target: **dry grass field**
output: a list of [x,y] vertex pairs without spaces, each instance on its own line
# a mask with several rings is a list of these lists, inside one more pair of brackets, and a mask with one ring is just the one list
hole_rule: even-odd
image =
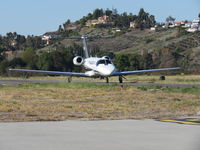
[[[129,86],[121,87],[118,85],[97,85],[93,83],[64,83],[48,84],[26,83],[21,85],[11,86],[0,86],[0,122],[9,121],[48,121],[74,119],[88,119],[92,120],[95,119],[99,120],[116,119],[146,118],[169,118],[181,116],[192,116],[200,115],[200,88],[177,88],[155,87],[139,87]],[[142,82],[154,80],[151,78],[158,78],[158,76],[134,76],[131,80],[138,79]],[[180,82],[185,83],[189,80],[199,82],[200,80],[197,76],[191,78],[185,76],[185,78],[181,78]],[[171,80],[163,82],[173,82],[173,78],[178,84],[179,81],[178,76],[173,76]],[[56,79],[49,76],[49,79]],[[153,82],[162,82],[157,80],[156,80]],[[57,79],[63,79],[61,76]]]

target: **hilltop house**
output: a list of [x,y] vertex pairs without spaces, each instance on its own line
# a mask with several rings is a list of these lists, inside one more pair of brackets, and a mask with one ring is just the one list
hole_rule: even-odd
[[89,20],[86,22],[86,26],[90,26],[100,24],[112,24],[111,20],[109,16],[104,16],[100,17],[98,19],[90,20]]
[[182,27],[186,28],[190,28],[192,24],[192,21],[189,21]]
[[130,28],[135,28],[136,26],[136,22],[134,21],[132,22],[130,22]]
[[53,33],[44,33],[46,34],[42,35],[42,41],[44,41],[46,45],[49,45],[51,41],[58,38],[58,35]]
[[191,32],[200,31],[200,19],[196,19],[194,20],[193,20],[190,28],[186,30],[189,32]]
[[186,21],[176,21],[172,23],[174,24],[172,25],[177,26],[183,26],[188,22]]
[[17,41],[16,40],[12,40],[11,42],[10,40],[10,45],[14,47],[17,45]]
[[10,50],[6,50],[2,52],[1,55],[12,55],[13,53],[14,52]]
[[22,56],[24,51],[22,50],[13,51],[8,49],[6,51],[5,49],[2,53],[1,51],[1,55],[4,55],[6,58],[6,60],[10,61],[15,58],[21,57]]

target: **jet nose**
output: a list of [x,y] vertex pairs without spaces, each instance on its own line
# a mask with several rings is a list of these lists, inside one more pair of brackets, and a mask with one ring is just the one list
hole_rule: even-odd
[[103,73],[105,76],[109,76],[115,71],[115,67],[114,66],[110,66],[110,67],[105,68],[103,72]]

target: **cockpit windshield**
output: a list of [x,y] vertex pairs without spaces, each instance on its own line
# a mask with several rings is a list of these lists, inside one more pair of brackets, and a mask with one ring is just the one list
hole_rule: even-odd
[[112,64],[110,60],[104,59],[102,59],[97,62],[97,66],[101,64],[108,65],[108,64]]

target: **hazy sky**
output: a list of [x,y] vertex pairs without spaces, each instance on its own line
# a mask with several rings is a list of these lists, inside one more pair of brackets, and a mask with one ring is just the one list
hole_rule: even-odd
[[139,8],[144,8],[148,12],[153,15],[155,15],[157,21],[161,22],[165,21],[165,18],[171,15],[177,19],[175,20],[191,20],[196,18],[200,12],[200,0],[0,0],[0,34],[4,35],[8,32],[17,32],[18,34],[31,35],[40,35],[48,31],[53,31],[57,30],[59,25],[64,23],[68,19],[74,21],[91,12],[96,8],[107,8],[112,9],[112,7],[117,8],[118,12],[121,13],[125,11],[129,13],[138,14]]

